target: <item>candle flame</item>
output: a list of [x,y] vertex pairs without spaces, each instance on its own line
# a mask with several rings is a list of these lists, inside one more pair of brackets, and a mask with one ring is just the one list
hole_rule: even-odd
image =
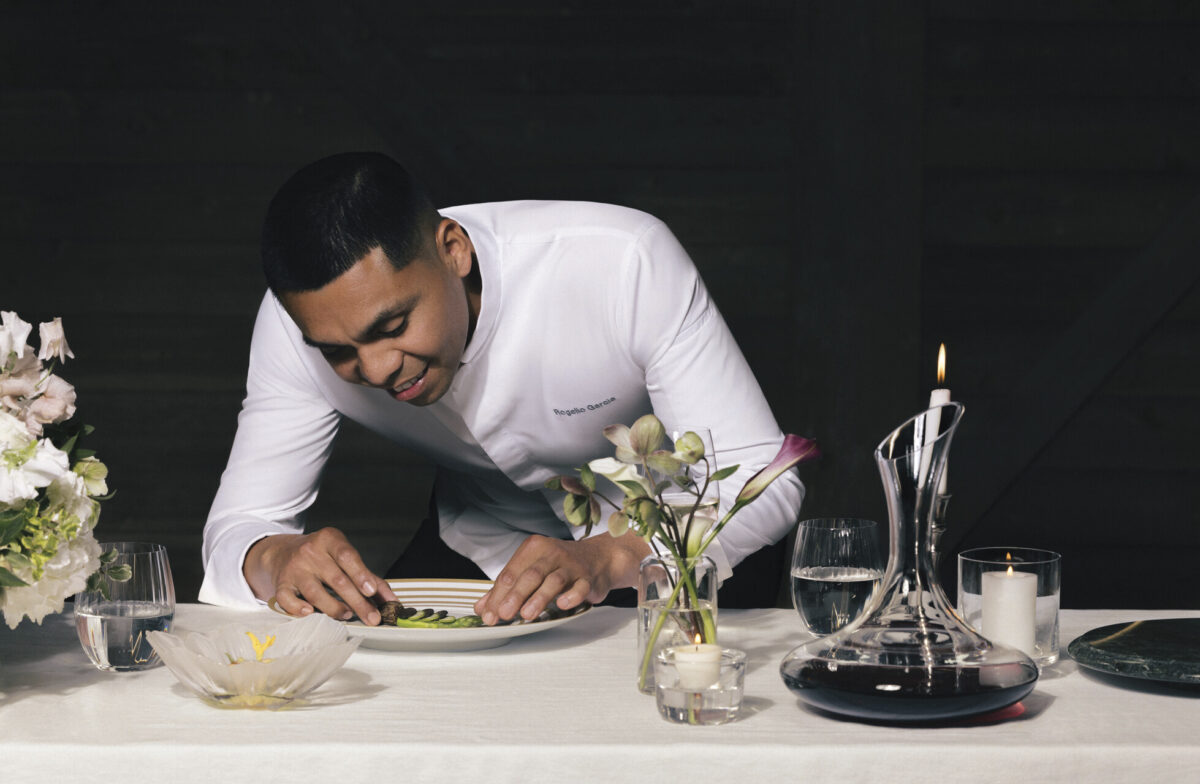
[[1012,561],[1012,557],[1010,552],[1006,552],[1006,561]]
[[702,636],[698,631],[694,637],[694,644],[698,646],[702,643]]
[[943,386],[945,381],[946,363],[946,353],[945,344],[941,343],[939,348],[937,366],[937,382],[939,387]]
[[1007,574],[1009,577],[1013,576],[1014,572],[1013,567],[1010,565],[1007,570]]

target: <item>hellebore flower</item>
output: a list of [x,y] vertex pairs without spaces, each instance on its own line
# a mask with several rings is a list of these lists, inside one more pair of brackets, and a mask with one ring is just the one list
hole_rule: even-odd
[[699,435],[691,431],[686,431],[675,443],[675,451],[674,456],[681,461],[689,465],[694,464],[704,456],[705,445]]

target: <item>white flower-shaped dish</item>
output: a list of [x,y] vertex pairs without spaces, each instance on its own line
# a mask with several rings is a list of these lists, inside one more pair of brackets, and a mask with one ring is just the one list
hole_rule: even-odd
[[[191,633],[182,638],[166,632],[149,632],[148,638],[161,659],[181,683],[212,704],[222,707],[268,709],[283,707],[315,690],[340,668],[362,641],[357,638],[349,638],[343,625],[323,615],[315,614],[303,618],[272,625],[229,624],[206,633]],[[253,639],[259,642],[258,652]]]

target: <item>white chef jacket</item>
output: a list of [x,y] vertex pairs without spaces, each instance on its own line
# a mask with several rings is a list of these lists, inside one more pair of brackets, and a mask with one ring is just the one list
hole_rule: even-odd
[[[303,513],[317,497],[320,475],[343,416],[431,459],[437,466],[434,492],[443,541],[495,578],[528,535],[581,538],[584,529],[565,525],[561,493],[544,490],[543,482],[613,452],[601,429],[653,411],[668,426],[707,426],[712,432],[719,466],[741,464],[741,470],[721,484],[721,507],[728,509],[745,480],[774,457],[782,443],[781,432],[754,377],[686,252],[662,221],[636,210],[594,203],[521,201],[455,207],[441,212],[462,224],[473,242],[482,280],[482,302],[476,326],[448,392],[432,405],[419,407],[396,401],[385,391],[351,384],[338,378],[318,350],[303,343],[301,332],[270,292],[261,303],[252,339],[246,395],[231,453],[204,530],[202,601],[222,605],[258,604],[241,571],[249,546],[266,535],[303,532]],[[743,557],[782,538],[796,520],[805,489],[795,472],[788,472],[752,505],[740,511],[709,550],[723,579]],[[600,489],[617,501],[621,491],[599,478]],[[607,535],[603,520],[592,534]]]

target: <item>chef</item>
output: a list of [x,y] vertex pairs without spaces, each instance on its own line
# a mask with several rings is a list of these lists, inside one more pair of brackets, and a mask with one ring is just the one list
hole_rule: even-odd
[[[561,609],[602,601],[611,590],[632,586],[649,545],[631,533],[615,538],[602,529],[589,536],[564,522],[561,493],[544,489],[545,480],[613,452],[601,429],[653,412],[668,425],[703,425],[712,431],[719,466],[740,464],[740,470],[722,483],[725,507],[748,477],[772,459],[784,439],[761,390],[686,252],[662,221],[636,210],[595,203],[522,201],[470,205],[437,210],[404,167],[380,153],[344,153],[309,164],[286,181],[269,205],[263,233],[263,264],[269,288],[258,313],[250,350],[247,390],[231,454],[204,530],[202,602],[251,606],[273,596],[285,612],[380,621],[374,600],[394,598],[384,579],[367,568],[355,547],[335,527],[306,532],[302,514],[313,503],[340,421],[346,417],[430,459],[437,467],[430,515],[388,576],[486,577],[496,582],[475,608],[486,623],[536,616],[552,602]],[[729,524],[709,550],[724,579],[749,555],[782,539],[797,518],[805,488],[791,471]]]

